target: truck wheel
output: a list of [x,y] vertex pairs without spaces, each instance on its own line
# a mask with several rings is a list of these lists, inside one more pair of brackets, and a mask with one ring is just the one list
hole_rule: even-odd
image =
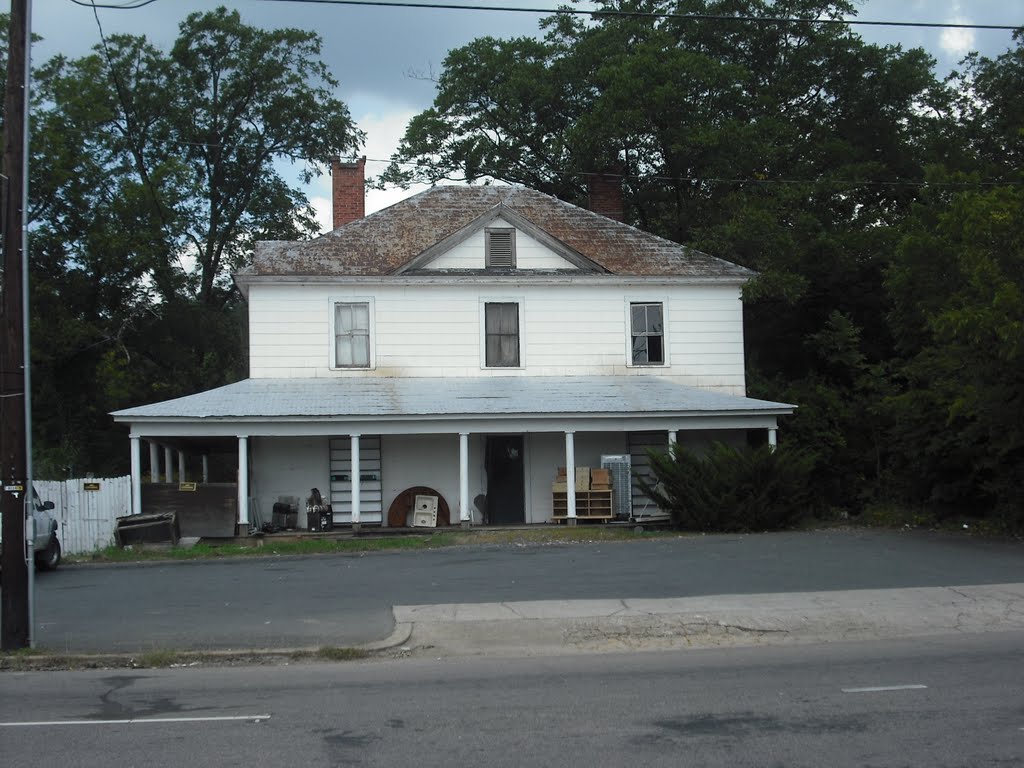
[[59,565],[61,558],[61,547],[59,541],[54,534],[51,538],[45,550],[37,554],[35,560],[37,568],[48,571],[55,570]]

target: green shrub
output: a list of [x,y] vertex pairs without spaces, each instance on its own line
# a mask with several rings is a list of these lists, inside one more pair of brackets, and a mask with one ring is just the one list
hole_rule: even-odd
[[650,452],[651,465],[656,481],[653,485],[638,477],[642,487],[659,506],[670,513],[675,524],[686,530],[727,532],[775,530],[790,527],[800,521],[809,511],[809,481],[814,459],[805,452],[780,447],[773,451],[767,446],[739,449],[715,441],[706,454],[698,455],[674,443],[670,454]]

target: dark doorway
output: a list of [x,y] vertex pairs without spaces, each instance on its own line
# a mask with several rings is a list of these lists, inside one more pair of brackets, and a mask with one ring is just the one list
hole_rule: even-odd
[[487,505],[489,524],[495,525],[525,524],[524,456],[522,436],[488,436],[486,449],[487,497]]

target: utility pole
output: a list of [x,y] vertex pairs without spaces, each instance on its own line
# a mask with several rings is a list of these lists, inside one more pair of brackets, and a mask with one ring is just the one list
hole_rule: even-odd
[[3,582],[0,606],[0,649],[11,650],[28,647],[31,641],[30,594],[26,542],[26,515],[30,494],[28,443],[29,408],[25,318],[27,277],[26,228],[27,204],[27,155],[26,146],[29,88],[30,0],[11,0],[7,79],[5,93],[3,175],[3,264],[0,330],[0,442],[0,512],[2,516],[2,549],[0,555]]

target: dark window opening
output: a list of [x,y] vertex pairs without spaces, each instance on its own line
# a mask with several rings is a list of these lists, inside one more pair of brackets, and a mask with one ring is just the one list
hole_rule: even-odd
[[630,306],[631,316],[632,364],[637,365],[660,365],[665,363],[664,344],[663,312],[662,303],[635,303]]

